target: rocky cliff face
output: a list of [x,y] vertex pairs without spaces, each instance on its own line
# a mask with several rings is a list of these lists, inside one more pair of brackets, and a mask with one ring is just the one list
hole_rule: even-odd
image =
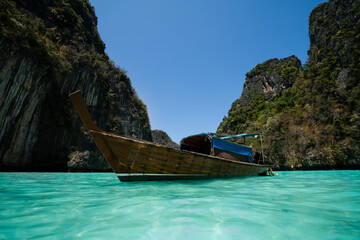
[[322,69],[327,68],[332,71],[333,76],[327,76],[331,78],[336,78],[336,87],[341,88],[354,87],[360,76],[359,69],[359,60],[360,55],[359,51],[360,43],[359,29],[360,31],[359,20],[360,2],[356,0],[349,0],[341,1],[337,0],[321,4],[313,10],[309,18],[309,29],[310,43],[308,66],[313,69]]
[[[279,81],[269,81],[268,66],[267,62],[257,66],[247,74],[247,78],[241,98],[233,103],[228,115],[220,125],[218,131],[224,133],[234,133],[259,131],[267,133],[265,139],[265,152],[268,158],[278,167],[285,169],[349,169],[360,168],[360,43],[360,0],[331,0],[318,6],[312,11],[309,20],[309,32],[310,40],[309,59],[302,70],[296,59],[287,71],[291,80],[283,82],[282,74],[277,74]],[[255,148],[259,148],[259,143],[255,140],[252,144]],[[271,67],[272,71],[278,67]],[[271,87],[270,82],[275,83]]]
[[250,100],[254,98],[253,95],[262,95],[265,101],[271,101],[276,98],[280,96],[283,90],[292,86],[302,68],[301,62],[296,56],[292,56],[287,58],[281,59],[271,59],[261,64],[259,64],[252,70],[246,74],[246,78],[241,98],[239,102],[242,106],[247,107],[249,106]]
[[265,110],[271,102],[272,103],[282,95],[284,90],[293,86],[302,69],[301,61],[296,56],[292,56],[282,59],[271,59],[261,64],[259,64],[247,74],[241,97],[233,103],[228,115],[219,126],[218,131],[223,133],[232,134],[238,133],[243,131],[257,119],[261,110]]
[[100,128],[120,134],[131,136],[151,141],[151,132],[146,107],[138,97],[131,86],[130,80],[122,70],[117,68],[104,52],[105,46],[101,40],[96,28],[97,21],[93,9],[87,0],[57,1],[41,1],[19,0],[15,1],[5,0],[0,3],[0,116],[0,169],[61,170],[66,170],[69,152],[77,150],[81,151],[90,150],[90,161],[95,169],[105,169],[109,167],[103,159],[85,132],[68,98],[68,94],[78,89],[82,91],[90,111]]

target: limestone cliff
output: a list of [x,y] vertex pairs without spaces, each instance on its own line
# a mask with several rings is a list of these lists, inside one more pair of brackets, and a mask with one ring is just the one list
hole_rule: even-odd
[[263,112],[276,99],[283,95],[283,91],[288,88],[292,87],[296,79],[302,70],[301,60],[294,56],[282,59],[271,59],[261,64],[258,64],[256,67],[246,74],[246,79],[244,84],[243,91],[240,98],[233,103],[227,117],[226,116],[218,128],[218,132],[229,134],[233,134],[243,132],[257,120],[262,110]]
[[[269,67],[268,61],[259,65],[248,73],[241,98],[233,103],[228,115],[219,126],[218,131],[224,133],[234,133],[260,131],[266,133],[264,148],[267,158],[277,166],[283,169],[360,169],[360,40],[360,0],[331,0],[317,6],[309,16],[309,32],[310,40],[309,59],[302,70],[297,60],[291,62],[290,68],[279,67],[284,70],[285,78],[276,66]],[[277,73],[277,81],[269,81],[271,75],[268,71]],[[259,149],[259,141],[253,141],[253,146]]]
[[259,64],[252,70],[246,74],[246,78],[241,98],[240,104],[245,107],[248,107],[251,100],[254,94],[262,95],[265,101],[271,101],[276,98],[280,96],[283,90],[292,86],[294,83],[299,73],[302,69],[301,61],[295,56],[292,56],[287,58],[281,59],[272,59],[268,60],[261,64]]
[[86,102],[93,117],[102,129],[147,140],[151,140],[150,126],[146,107],[137,96],[125,72],[116,67],[104,52],[105,45],[100,38],[96,28],[97,22],[94,10],[87,0],[40,1],[20,0],[13,1],[3,0],[0,4],[0,161],[0,169],[5,170],[66,170],[69,152],[77,150],[81,151],[90,150],[89,160],[94,168],[99,170],[109,168],[84,130],[68,98],[68,94],[78,89],[82,90]]

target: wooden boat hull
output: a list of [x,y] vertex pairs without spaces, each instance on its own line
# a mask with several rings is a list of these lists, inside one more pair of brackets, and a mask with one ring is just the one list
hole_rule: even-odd
[[237,161],[204,154],[181,150],[165,146],[142,140],[127,137],[105,132],[99,129],[92,120],[84,102],[81,92],[78,91],[70,95],[71,100],[83,123],[115,173],[121,181],[140,181],[163,180],[188,180],[218,178],[226,178],[242,176],[253,176],[266,174],[269,169],[268,166]]
[[267,166],[235,161],[207,155],[184,151],[144,141],[102,132],[94,131],[90,131],[90,133],[110,164],[120,181],[140,181],[163,180],[192,180],[216,178],[227,178],[241,176],[261,175],[269,171]]

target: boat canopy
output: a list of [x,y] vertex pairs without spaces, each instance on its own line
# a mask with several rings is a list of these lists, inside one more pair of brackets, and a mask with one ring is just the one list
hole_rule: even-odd
[[244,145],[241,145],[225,141],[225,139],[236,138],[241,138],[245,140],[246,138],[259,136],[262,133],[246,133],[234,135],[226,135],[214,133],[202,133],[190,136],[185,138],[181,140],[180,145],[180,149],[190,151],[211,155],[213,155],[230,159],[252,162],[252,149]]
[[237,144],[236,144],[214,137],[212,140],[213,148],[224,150],[229,152],[238,154],[246,156],[249,162],[252,162],[252,149],[249,147]]

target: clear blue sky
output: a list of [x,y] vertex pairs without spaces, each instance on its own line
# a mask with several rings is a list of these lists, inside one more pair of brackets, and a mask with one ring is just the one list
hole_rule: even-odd
[[147,106],[152,129],[163,129],[175,142],[179,142],[183,137],[202,132],[215,132],[220,123],[230,108],[232,103],[241,96],[246,73],[260,63],[272,58],[282,58],[295,55],[304,63],[307,59],[307,50],[309,49],[308,20],[311,10],[324,0],[178,0],[90,0],[98,18],[98,28],[100,35],[106,46],[106,52],[115,64],[126,71],[138,95]]

